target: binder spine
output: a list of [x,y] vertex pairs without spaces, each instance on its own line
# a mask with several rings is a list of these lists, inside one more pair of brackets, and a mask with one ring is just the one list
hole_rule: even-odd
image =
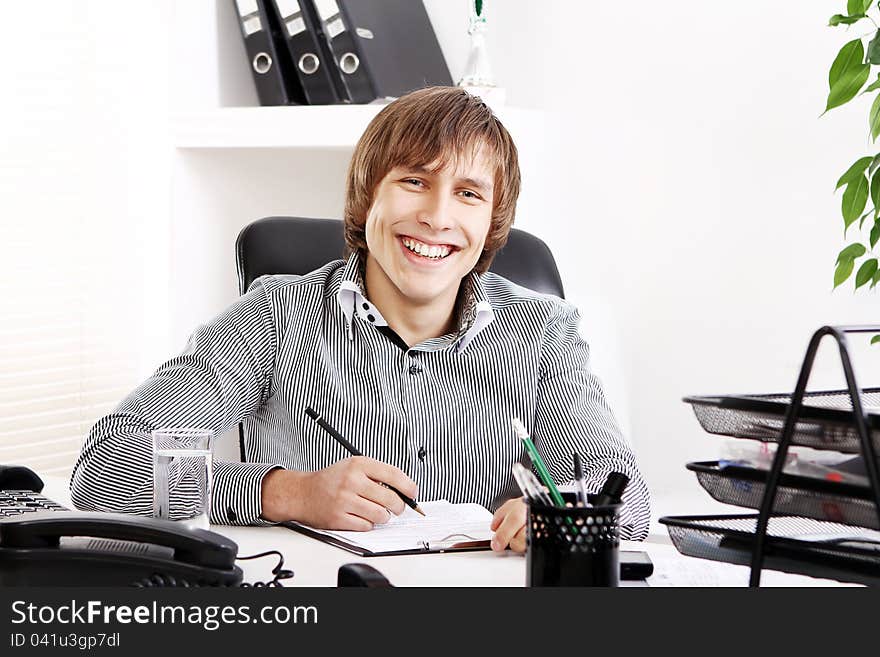
[[308,11],[312,13],[320,36],[325,45],[334,64],[335,81],[342,97],[353,103],[368,103],[375,100],[377,96],[355,37],[336,0],[301,0]]
[[267,0],[274,7],[280,22],[281,37],[285,43],[291,59],[293,70],[299,81],[306,103],[312,105],[333,104],[337,102],[337,95],[332,81],[330,67],[335,65],[320,51],[317,31],[309,16],[304,12],[298,0]]
[[261,105],[290,105],[294,100],[291,96],[288,82],[284,77],[282,69],[281,56],[272,39],[271,26],[265,9],[258,0],[233,0],[239,17],[239,23],[245,46],[249,67],[254,78],[257,94]]

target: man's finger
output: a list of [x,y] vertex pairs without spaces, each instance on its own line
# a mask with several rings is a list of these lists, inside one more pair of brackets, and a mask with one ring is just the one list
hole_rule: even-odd
[[492,549],[499,551],[504,550],[518,531],[524,527],[524,520],[519,513],[508,513],[499,526],[491,542]]
[[493,516],[490,526],[490,530],[496,531],[498,527],[502,522],[507,515],[507,509],[505,508],[506,504],[497,510]]
[[395,515],[400,515],[405,509],[405,505],[401,498],[391,489],[383,485],[369,479],[359,494],[363,497],[389,510]]
[[502,506],[498,508],[493,516],[490,526],[491,531],[495,531],[504,519],[510,514],[514,512],[519,505],[520,501],[517,497],[506,502]]
[[389,520],[388,512],[385,506],[374,502],[364,497],[358,496],[351,504],[347,511],[352,514],[359,516],[373,525],[384,524]]
[[509,544],[512,551],[520,553],[525,552],[526,548],[526,527],[524,526],[511,540]]
[[384,483],[395,488],[405,495],[413,499],[417,498],[418,492],[418,485],[407,475],[401,470],[389,464],[377,461],[373,459],[365,458],[363,462],[365,475],[378,482]]
[[347,513],[337,529],[349,531],[368,531],[373,529],[374,524],[355,514]]

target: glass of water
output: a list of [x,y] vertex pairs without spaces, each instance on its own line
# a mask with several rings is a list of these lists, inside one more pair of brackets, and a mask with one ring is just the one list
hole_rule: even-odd
[[160,428],[152,432],[153,454],[153,516],[157,518],[185,521],[187,525],[207,529],[209,525],[209,515],[211,506],[213,431],[204,429],[188,428]]

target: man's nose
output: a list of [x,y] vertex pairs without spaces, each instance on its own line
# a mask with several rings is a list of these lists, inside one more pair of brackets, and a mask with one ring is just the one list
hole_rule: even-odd
[[419,213],[419,222],[436,230],[446,230],[454,227],[455,223],[453,206],[451,200],[446,192],[438,192],[430,194],[426,194],[425,202]]

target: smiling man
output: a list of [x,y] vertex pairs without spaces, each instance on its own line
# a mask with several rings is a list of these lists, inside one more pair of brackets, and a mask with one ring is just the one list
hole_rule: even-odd
[[[211,519],[217,523],[252,524],[293,519],[320,528],[367,530],[404,510],[403,502],[384,483],[418,499],[479,503],[493,510],[494,549],[524,551],[526,511],[511,474],[514,462],[528,463],[510,420],[522,418],[558,485],[571,481],[572,452],[582,455],[589,488],[595,492],[612,470],[629,475],[621,517],[621,536],[639,539],[648,533],[649,495],[633,454],[620,433],[598,381],[588,368],[588,348],[577,332],[578,311],[559,298],[530,291],[486,271],[510,232],[520,185],[517,151],[508,133],[484,103],[460,89],[437,87],[416,91],[391,103],[376,116],[358,143],[348,173],[344,226],[349,255],[304,276],[263,275],[236,304],[194,332],[184,352],[164,365],[91,430],[74,471],[70,490],[76,507],[148,514],[151,510],[151,430],[163,426],[199,426],[221,432],[244,421],[246,463],[216,463]],[[369,457],[350,457],[305,415],[307,405],[314,408]]]

